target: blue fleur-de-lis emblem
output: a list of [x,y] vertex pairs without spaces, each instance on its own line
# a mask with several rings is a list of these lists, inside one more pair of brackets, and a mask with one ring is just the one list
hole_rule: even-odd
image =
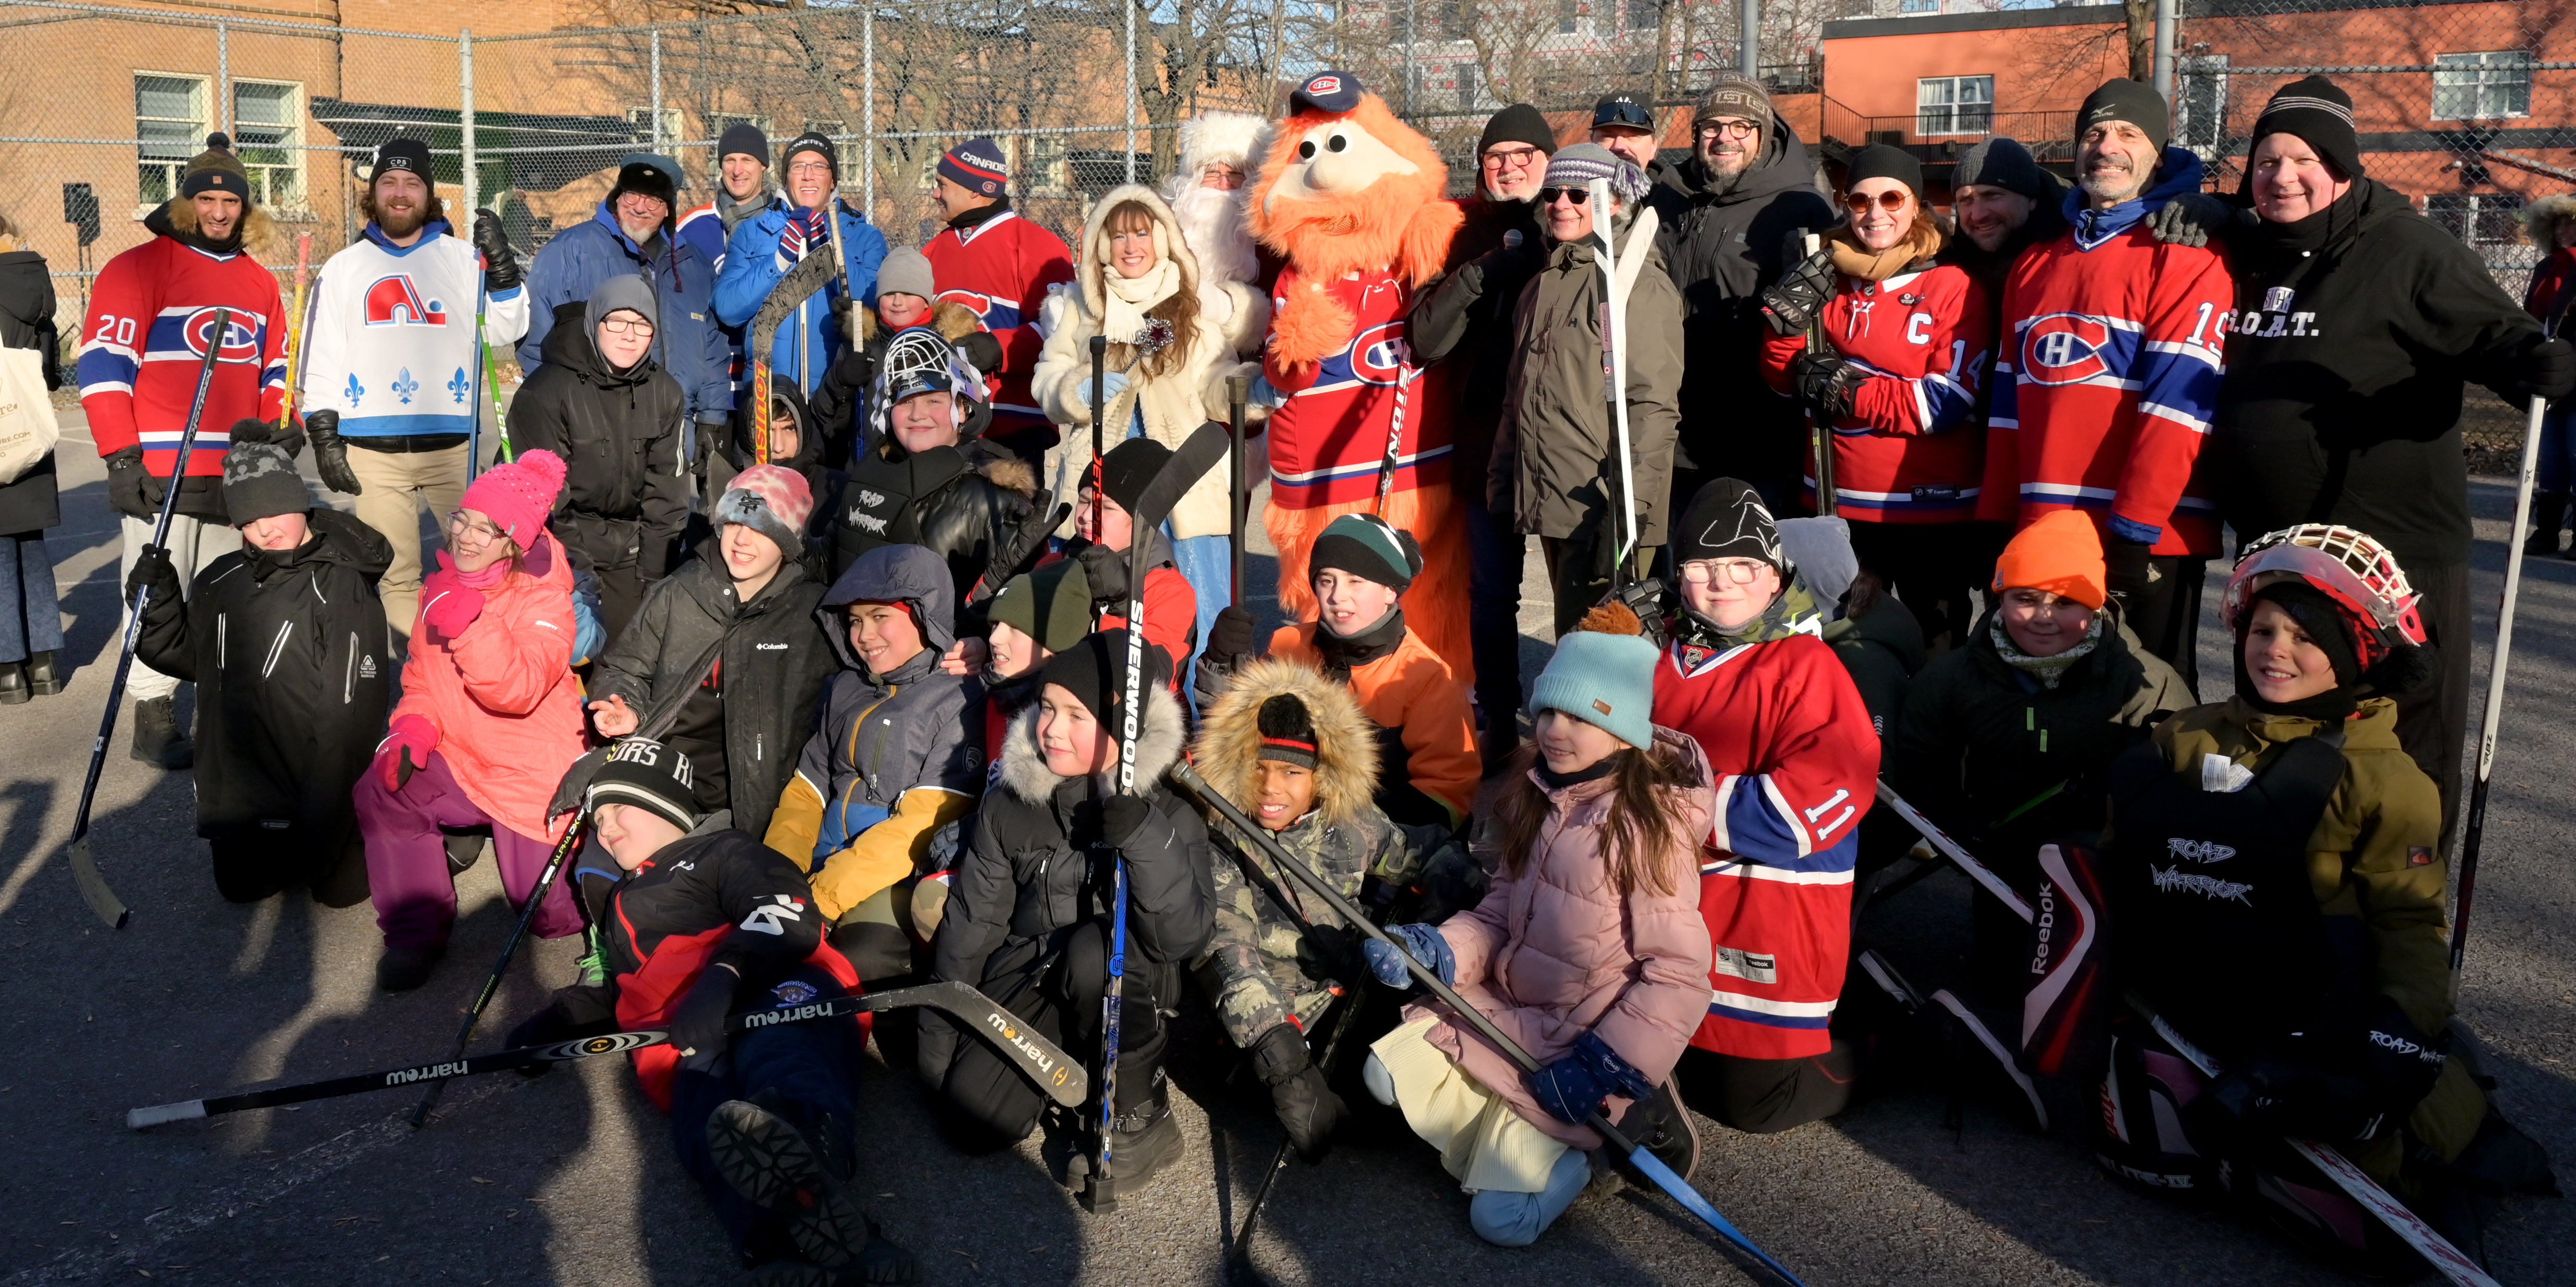
[[411,375],[407,367],[398,370],[397,380],[389,387],[398,395],[399,402],[408,405],[412,400],[412,396],[420,387],[419,381]]
[[460,366],[455,371],[451,379],[445,386],[452,396],[452,400],[461,405],[465,400],[470,389],[470,383],[464,369]]
[[367,391],[353,372],[348,378],[345,388],[348,399],[353,406],[359,403]]

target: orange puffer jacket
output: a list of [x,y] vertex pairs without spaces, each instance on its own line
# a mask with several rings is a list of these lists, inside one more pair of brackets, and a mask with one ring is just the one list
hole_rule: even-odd
[[[1481,904],[1439,925],[1455,957],[1457,990],[1543,1065],[1562,1056],[1588,1030],[1655,1083],[1669,1075],[1706,1012],[1712,946],[1698,907],[1696,844],[1711,826],[1714,797],[1708,762],[1695,741],[1658,726],[1656,743],[1684,753],[1693,785],[1666,793],[1675,814],[1674,842],[1662,859],[1673,892],[1640,889],[1622,898],[1611,885],[1599,848],[1613,783],[1606,778],[1557,789],[1524,874],[1499,874]],[[1429,1014],[1443,1019],[1427,1036],[1480,1084],[1502,1095],[1524,1120],[1573,1147],[1589,1150],[1602,1145],[1594,1130],[1558,1121],[1538,1105],[1519,1066],[1434,1002],[1407,1007],[1407,1021]],[[1614,1120],[1630,1101],[1612,1096],[1604,1109]]]
[[[1369,719],[1386,732],[1381,739],[1379,805],[1397,822],[1418,825],[1442,823],[1454,829],[1465,825],[1483,774],[1468,691],[1445,660],[1408,626],[1399,644],[1387,655],[1350,668],[1348,686]],[[1324,659],[1314,640],[1320,624],[1308,621],[1280,627],[1269,640],[1269,655],[1324,670]],[[1404,798],[1407,783],[1446,816],[1445,820]]]
[[481,614],[453,639],[422,622],[415,627],[403,676],[403,696],[391,719],[420,715],[440,730],[437,748],[469,799],[485,813],[524,836],[554,838],[560,831],[548,825],[546,810],[566,768],[586,749],[580,685],[569,667],[574,633],[573,578],[562,549],[551,535],[541,534],[517,571],[489,592]]

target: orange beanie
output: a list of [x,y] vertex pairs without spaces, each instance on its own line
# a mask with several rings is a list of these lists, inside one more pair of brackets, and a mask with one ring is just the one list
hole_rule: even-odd
[[2107,576],[2102,544],[2091,518],[2078,509],[2051,511],[2012,537],[1998,562],[1992,587],[1997,591],[2020,587],[2044,590],[2098,610],[2105,605]]

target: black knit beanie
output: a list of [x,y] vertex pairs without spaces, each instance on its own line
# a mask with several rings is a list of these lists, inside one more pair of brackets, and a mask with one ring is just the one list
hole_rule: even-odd
[[1132,438],[1122,442],[1108,452],[1100,463],[1101,473],[1106,478],[1105,495],[1133,515],[1145,491],[1170,460],[1172,452],[1166,445],[1149,438]]
[[1319,755],[1318,738],[1309,712],[1303,701],[1293,694],[1283,693],[1267,698],[1257,713],[1257,730],[1260,742],[1255,759],[1275,760],[1311,770],[1317,766]]
[[799,153],[810,152],[820,156],[831,169],[836,179],[838,174],[837,152],[830,138],[818,131],[808,130],[789,141],[781,153],[779,164],[782,171],[792,168],[794,159]]
[[2360,179],[2364,173],[2350,95],[2321,74],[2295,81],[2276,91],[2254,123],[2249,150],[2273,133],[2289,133],[2308,143],[2342,180]]
[[1498,143],[1525,143],[1551,156],[1560,145],[1543,113],[1532,104],[1516,103],[1501,109],[1489,119],[1478,141],[1477,150],[1479,156]]
[[2151,86],[2124,78],[2115,78],[2105,82],[2084,100],[2075,121],[2074,134],[2079,139],[2092,127],[2105,121],[2127,121],[2145,132],[2160,152],[2166,145],[2170,134],[2168,108],[2163,98]]
[[2016,140],[1995,135],[1961,153],[1951,178],[1952,191],[1969,186],[1997,187],[2044,203],[2054,197],[2055,187],[2027,149]]
[[1755,490],[1740,480],[1720,477],[1705,484],[1686,507],[1676,537],[1676,558],[1681,562],[1728,558],[1759,559],[1786,573],[1790,565],[1781,548],[1773,517]]
[[743,154],[757,158],[765,167],[769,162],[769,141],[760,127],[748,121],[737,121],[726,128],[720,136],[717,153],[719,160],[726,155]]
[[1873,144],[1863,148],[1853,155],[1843,187],[1847,192],[1866,178],[1892,178],[1904,185],[1920,203],[1923,193],[1923,174],[1919,160],[1902,149],[1884,144]]
[[[1062,686],[1104,723],[1111,721],[1123,699],[1126,681],[1129,634],[1124,627],[1091,634],[1049,660],[1042,673],[1043,684]],[[1162,648],[1150,645],[1144,650],[1145,664],[1143,680],[1146,689],[1168,682],[1169,666]]]

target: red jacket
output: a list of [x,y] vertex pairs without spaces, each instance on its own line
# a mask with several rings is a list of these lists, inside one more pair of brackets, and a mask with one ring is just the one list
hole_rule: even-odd
[[1045,339],[1035,325],[1049,287],[1074,279],[1070,252],[1060,237],[1005,207],[974,225],[942,229],[921,248],[933,268],[939,301],[954,300],[976,315],[982,328],[994,335],[1004,353],[1001,370],[986,373],[993,402],[993,432],[1004,433],[1037,428],[1049,423],[1028,387]]
[[[1184,577],[1166,561],[1150,567],[1145,577],[1144,596],[1146,642],[1162,648],[1171,664],[1171,688],[1176,694],[1190,658],[1195,655],[1196,613],[1195,592]],[[1100,606],[1095,613],[1095,629],[1105,631],[1126,626],[1123,597]],[[1044,555],[1035,566],[1042,566],[1070,557],[1062,550]],[[988,755],[998,760],[1002,745],[999,740],[987,742]]]
[[[1855,390],[1852,411],[1833,422],[1837,511],[1847,519],[1896,523],[1960,522],[1975,517],[1984,463],[1984,438],[1970,427],[1992,352],[1990,308],[1983,288],[1960,267],[1944,265],[1873,282],[1845,275],[1822,317],[1834,350],[1871,373]],[[1777,393],[1792,393],[1788,369],[1806,345],[1806,338],[1766,332],[1761,362],[1766,380]]]
[[285,317],[276,277],[248,254],[213,255],[164,234],[111,258],[96,278],[76,367],[90,434],[102,458],[140,442],[149,473],[168,478],[174,468],[217,306],[234,310],[218,359],[187,474],[220,477],[231,424],[246,417],[275,421],[285,399]]
[[2576,247],[2561,248],[2551,254],[2534,273],[2524,306],[2534,316],[2550,324],[2561,291],[2576,290]]
[[1851,899],[1860,822],[1874,802],[1880,747],[1867,709],[1833,650],[1818,636],[1799,634],[1715,653],[1676,641],[1656,669],[1653,723],[1692,736],[1707,755],[1716,779],[1716,818],[1702,864],[1700,908],[1713,945],[1710,1002],[1692,1044],[1717,1053],[1763,1060],[1824,1054],[1850,951]]
[[[1980,517],[2026,524],[2055,509],[2084,508],[2109,537],[2151,541],[2156,555],[2213,554],[2219,550],[2217,506],[2193,480],[2196,459],[2209,432],[2223,373],[2223,330],[2235,293],[2226,262],[2216,250],[2163,244],[2134,222],[2089,245],[2081,242],[2087,210],[2069,232],[2024,252],[2007,277],[2003,315],[2011,336],[1998,355]],[[2168,148],[2166,171],[2188,170],[2177,180],[2197,188],[2198,164],[2186,150]]]
[[[1355,319],[1349,344],[1317,363],[1288,370],[1265,351],[1262,376],[1287,400],[1273,412],[1267,423],[1273,504],[1285,509],[1307,509],[1373,498],[1397,402],[1397,372],[1411,361],[1407,315],[1416,293],[1397,275],[1381,272],[1330,282],[1324,290]],[[1447,484],[1452,460],[1450,373],[1455,362],[1415,369],[1403,400],[1405,418],[1393,491]],[[1274,317],[1294,291],[1310,289],[1293,266],[1282,270],[1273,292]]]

